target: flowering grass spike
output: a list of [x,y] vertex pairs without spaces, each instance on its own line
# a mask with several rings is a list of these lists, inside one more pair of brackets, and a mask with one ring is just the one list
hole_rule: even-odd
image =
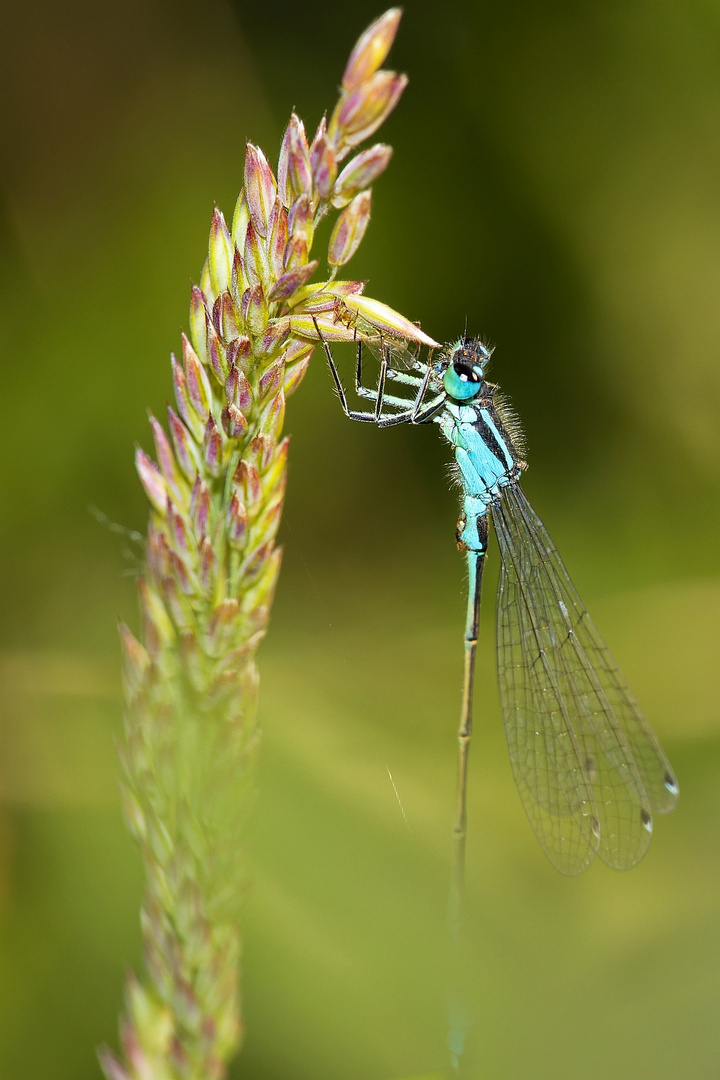
[[[382,329],[428,341],[411,323],[384,305],[362,297],[363,282],[335,280],[360,243],[370,220],[371,185],[386,168],[392,151],[382,143],[362,151],[339,168],[355,148],[378,129],[396,104],[408,80],[381,67],[397,31],[401,11],[392,8],[362,34],[345,69],[340,97],[328,124],[324,118],[309,142],[302,121],[293,114],[284,135],[276,174],[259,147],[247,145],[243,185],[230,226],[218,208],[212,214],[207,261],[191,294],[189,333],[171,364],[175,403],[167,409],[167,429],[151,415],[154,458],[138,448],[135,464],[150,504],[145,566],[139,586],[143,625],[139,640],[123,625],[125,733],[120,751],[124,813],[144,859],[146,883],[141,916],[146,974],[128,977],[119,1058],[103,1048],[100,1058],[107,1080],[220,1080],[241,1041],[243,1028],[239,976],[241,942],[237,916],[243,885],[241,834],[259,741],[255,717],[258,677],[254,655],[266,630],[280,563],[280,550],[275,543],[285,489],[288,440],[282,436],[287,398],[301,383],[320,333],[331,340],[352,339],[354,330],[337,317],[340,304]],[[321,262],[311,256],[317,223],[333,209],[340,212],[330,237],[326,280],[310,283]]]

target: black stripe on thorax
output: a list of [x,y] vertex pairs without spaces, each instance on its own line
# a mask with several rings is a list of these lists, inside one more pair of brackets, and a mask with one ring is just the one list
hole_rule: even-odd
[[[513,464],[517,464],[521,459],[507,430],[501,419],[499,414],[491,399],[485,398],[483,407],[490,416],[497,431],[509,453]],[[481,416],[479,406],[474,426],[490,451],[505,466],[505,454],[495,435]]]
[[[502,446],[498,441],[494,433],[482,416],[479,406],[476,413],[476,419],[473,426],[480,436],[486,447],[497,460],[503,468],[507,468],[506,456]],[[497,420],[497,415],[491,405],[487,410],[490,414],[500,435],[506,437],[501,424]],[[511,442],[508,438],[506,444],[514,463],[515,459]]]

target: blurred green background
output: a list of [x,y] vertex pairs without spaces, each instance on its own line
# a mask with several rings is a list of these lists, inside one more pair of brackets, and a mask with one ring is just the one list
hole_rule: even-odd
[[[525,421],[531,467],[524,485],[669,753],[682,787],[678,813],[659,822],[648,858],[627,875],[598,867],[566,881],[545,860],[522,813],[505,751],[494,676],[492,617],[496,555],[486,590],[471,778],[468,942],[475,997],[471,1048],[477,1076],[494,1080],[701,1080],[720,1075],[720,723],[720,4],[577,0],[408,3],[391,60],[412,82],[381,137],[396,147],[390,170],[375,186],[373,223],[349,273],[442,341],[468,329],[497,343],[493,372]],[[120,819],[113,746],[120,716],[116,617],[136,625],[136,546],[98,523],[89,508],[142,532],[147,508],[132,466],[132,442],[150,443],[145,406],[160,414],[171,392],[168,358],[186,321],[190,278],[200,276],[213,201],[232,213],[248,137],[275,159],[293,105],[312,130],[334,97],[352,42],[381,8],[374,3],[129,0],[120,5],[92,0],[5,0],[0,13],[0,241],[0,445],[0,1076],[5,1080],[96,1078],[95,1044],[115,1041],[124,967],[139,964],[140,865]],[[245,914],[246,1045],[231,1074],[249,1080],[386,1080],[434,1075],[444,1068],[444,926],[462,653],[463,567],[453,544],[457,501],[446,480],[447,452],[434,429],[378,431],[344,421],[319,361],[287,408],[292,444],[281,583],[269,636],[260,653],[263,748]]]

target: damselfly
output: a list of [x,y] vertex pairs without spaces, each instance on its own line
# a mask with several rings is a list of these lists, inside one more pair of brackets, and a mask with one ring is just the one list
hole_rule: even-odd
[[[382,426],[437,423],[453,450],[464,504],[457,528],[458,547],[466,553],[469,581],[465,636],[464,682],[459,739],[458,798],[455,823],[456,873],[462,879],[466,830],[467,768],[472,726],[472,701],[482,575],[488,540],[488,517],[492,520],[501,555],[496,624],[497,661],[501,707],[514,778],[529,820],[547,857],[560,872],[573,876],[585,869],[596,855],[614,869],[630,868],[642,858],[650,842],[654,812],[667,813],[675,807],[679,788],[666,756],[577,593],[547,531],[531,507],[520,484],[524,447],[518,422],[484,375],[492,352],[479,339],[462,339],[436,356],[431,351],[425,360],[381,341],[379,380],[374,388],[362,384],[363,344],[358,341],[355,384],[358,395],[374,404],[371,411],[352,410],[328,344],[323,343],[341,405],[349,418]],[[404,388],[404,395],[387,392],[390,381]]]

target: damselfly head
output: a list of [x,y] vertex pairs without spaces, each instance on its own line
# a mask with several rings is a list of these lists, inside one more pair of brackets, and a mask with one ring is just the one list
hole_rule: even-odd
[[463,338],[451,348],[443,365],[442,379],[444,388],[449,397],[456,401],[470,401],[478,395],[484,382],[484,372],[492,353],[479,339],[468,339]]

